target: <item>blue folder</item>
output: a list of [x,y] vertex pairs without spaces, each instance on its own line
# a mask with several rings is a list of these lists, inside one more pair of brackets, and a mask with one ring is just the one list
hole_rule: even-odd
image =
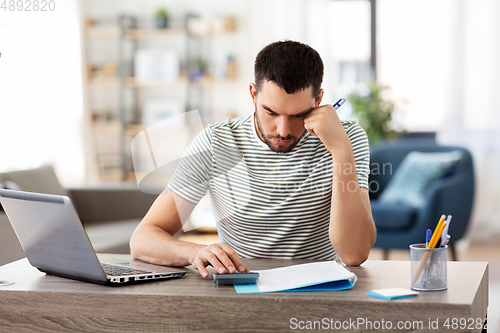
[[[352,283],[348,278],[340,280],[309,285],[298,288],[281,290],[271,292],[281,292],[304,291],[327,291],[344,290],[349,289],[353,287],[356,281],[356,278]],[[262,293],[256,284],[239,284],[234,286],[237,293]]]

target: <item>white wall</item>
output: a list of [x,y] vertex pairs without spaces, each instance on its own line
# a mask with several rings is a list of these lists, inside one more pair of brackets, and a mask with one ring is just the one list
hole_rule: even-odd
[[77,0],[57,1],[54,11],[34,11],[0,10],[0,120],[0,171],[37,167],[42,164],[53,164],[59,172],[63,182],[69,183],[81,181],[85,176],[82,127],[83,109],[79,13]]

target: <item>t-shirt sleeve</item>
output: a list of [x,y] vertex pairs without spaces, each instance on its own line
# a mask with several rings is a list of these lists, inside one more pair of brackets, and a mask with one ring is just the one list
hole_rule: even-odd
[[211,129],[207,127],[195,137],[180,160],[174,173],[168,184],[168,188],[177,195],[194,204],[196,204],[202,199],[209,187],[209,183],[213,164],[213,158],[211,136]]
[[367,136],[365,131],[354,121],[350,121],[343,125],[351,142],[352,147],[355,161],[355,167],[357,175],[359,186],[363,188],[369,189],[368,180],[370,169],[370,161],[369,144]]

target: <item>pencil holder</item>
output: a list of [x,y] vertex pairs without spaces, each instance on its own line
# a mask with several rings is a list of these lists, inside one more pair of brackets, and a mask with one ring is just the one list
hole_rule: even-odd
[[410,246],[411,268],[411,289],[421,291],[435,291],[447,289],[447,246],[436,248],[426,248],[426,244],[414,244]]

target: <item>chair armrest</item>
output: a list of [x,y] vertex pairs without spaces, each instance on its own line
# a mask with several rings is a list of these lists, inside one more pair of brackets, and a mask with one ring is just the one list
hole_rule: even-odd
[[465,233],[471,213],[474,193],[474,188],[473,184],[468,184],[464,176],[460,175],[453,177],[440,179],[430,186],[427,196],[427,205],[419,216],[417,225],[424,226],[433,230],[442,214],[453,216],[452,222],[450,226],[450,233],[453,237],[453,241],[459,240]]
[[68,191],[83,224],[98,222],[137,219],[142,219],[147,212],[159,194],[150,194],[142,192],[138,189],[136,184],[124,183],[109,185],[102,185],[94,187],[68,188]]

